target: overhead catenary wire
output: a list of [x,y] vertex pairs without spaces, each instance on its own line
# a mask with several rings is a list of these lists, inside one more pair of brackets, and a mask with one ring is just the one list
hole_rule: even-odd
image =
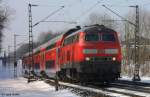
[[129,7],[129,5],[124,5],[112,4],[105,4],[105,6],[114,7]]
[[51,13],[47,16],[40,21],[45,21],[47,19],[51,16],[59,11],[64,8],[64,6],[60,6],[62,7],[60,8],[55,11]]
[[40,21],[43,22],[54,22],[58,23],[56,22],[61,23],[59,22],[66,23],[73,24],[77,24],[77,22],[73,21],[64,21],[60,20],[56,21],[52,20],[54,21],[50,20],[52,21]]
[[120,15],[109,8],[104,5],[101,5],[104,7],[119,17],[125,21],[126,21],[135,26],[137,25],[133,23]]
[[50,17],[64,8],[66,6],[60,6],[62,7],[58,9],[51,13],[47,16],[36,23],[31,27],[34,27],[40,23],[41,22],[46,20]]
[[[79,19],[78,18],[80,19],[93,9],[101,2],[99,1],[97,1],[97,2],[84,12],[75,19]],[[101,1],[102,1],[103,0],[101,0]]]

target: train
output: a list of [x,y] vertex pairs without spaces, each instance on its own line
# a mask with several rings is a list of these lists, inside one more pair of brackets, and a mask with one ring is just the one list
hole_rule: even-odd
[[[61,34],[45,43],[34,49],[33,50],[33,55],[28,56],[30,52],[29,52],[24,55],[22,59],[23,63],[23,70],[24,74],[26,74],[30,72],[30,71],[38,76],[43,76],[47,78],[53,78],[57,75],[60,80],[70,79],[75,80],[82,82],[98,81],[101,82],[111,82],[116,80],[120,77],[121,69],[121,61],[122,59],[121,48],[117,32],[103,25],[94,24],[96,25],[85,26],[81,28],[80,26],[70,29],[64,33]],[[31,60],[32,58],[30,57],[33,57],[33,64]]]

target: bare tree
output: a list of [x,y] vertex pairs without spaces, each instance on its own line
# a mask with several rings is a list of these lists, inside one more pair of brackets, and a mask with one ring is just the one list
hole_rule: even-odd
[[[139,38],[139,53],[138,51],[139,55],[139,63],[141,67],[141,73],[142,75],[146,75],[146,74],[150,73],[150,65],[149,63],[150,59],[149,55],[150,57],[150,51],[149,47],[150,43],[150,21],[149,23],[150,19],[150,12],[149,12],[145,10],[140,10],[140,33],[139,31],[140,35],[138,36]],[[131,25],[127,22],[124,23],[125,29],[125,39],[126,43],[125,47],[126,47],[124,59],[126,62],[126,66],[124,65],[126,67],[127,71],[127,74],[128,72],[131,76],[133,73],[133,71],[134,67],[133,69],[134,65],[133,67],[134,62],[133,64],[134,58],[134,51],[133,44],[135,40],[133,39],[135,38],[134,35],[135,27]],[[135,14],[136,13],[130,12],[129,13],[127,16],[128,20],[132,21],[134,24],[135,20]],[[127,69],[128,68],[130,69]]]
[[2,0],[0,0],[0,52],[2,47],[1,46],[3,33],[3,30],[7,25],[9,13],[8,9],[3,7],[1,4],[2,2]]

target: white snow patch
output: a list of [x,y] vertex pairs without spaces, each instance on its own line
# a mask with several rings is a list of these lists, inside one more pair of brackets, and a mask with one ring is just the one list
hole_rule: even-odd
[[[146,76],[142,76],[144,77],[141,77],[141,81],[140,82],[150,83],[150,77]],[[121,76],[123,77],[119,79],[124,80],[132,81],[132,78],[134,77],[125,76]]]
[[6,79],[0,80],[0,97],[6,97],[4,96],[8,97],[7,96],[6,94],[13,95],[13,97],[80,97],[72,93],[68,90],[60,90],[56,92],[54,87],[47,84],[42,81],[37,81],[29,83],[27,83],[27,80],[23,78],[19,78],[15,79]]
[[113,90],[126,93],[130,93],[136,95],[138,95],[146,97],[150,97],[150,94],[148,93],[138,92],[130,90],[123,89],[113,88],[108,88],[109,90]]

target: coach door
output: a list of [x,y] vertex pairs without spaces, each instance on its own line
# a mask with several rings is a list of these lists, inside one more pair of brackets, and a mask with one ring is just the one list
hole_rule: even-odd
[[42,72],[45,68],[45,51],[44,49],[41,53],[41,70]]
[[60,47],[56,48],[56,62],[55,63],[56,67],[56,71],[59,71],[60,67],[59,69],[59,63],[60,51]]

